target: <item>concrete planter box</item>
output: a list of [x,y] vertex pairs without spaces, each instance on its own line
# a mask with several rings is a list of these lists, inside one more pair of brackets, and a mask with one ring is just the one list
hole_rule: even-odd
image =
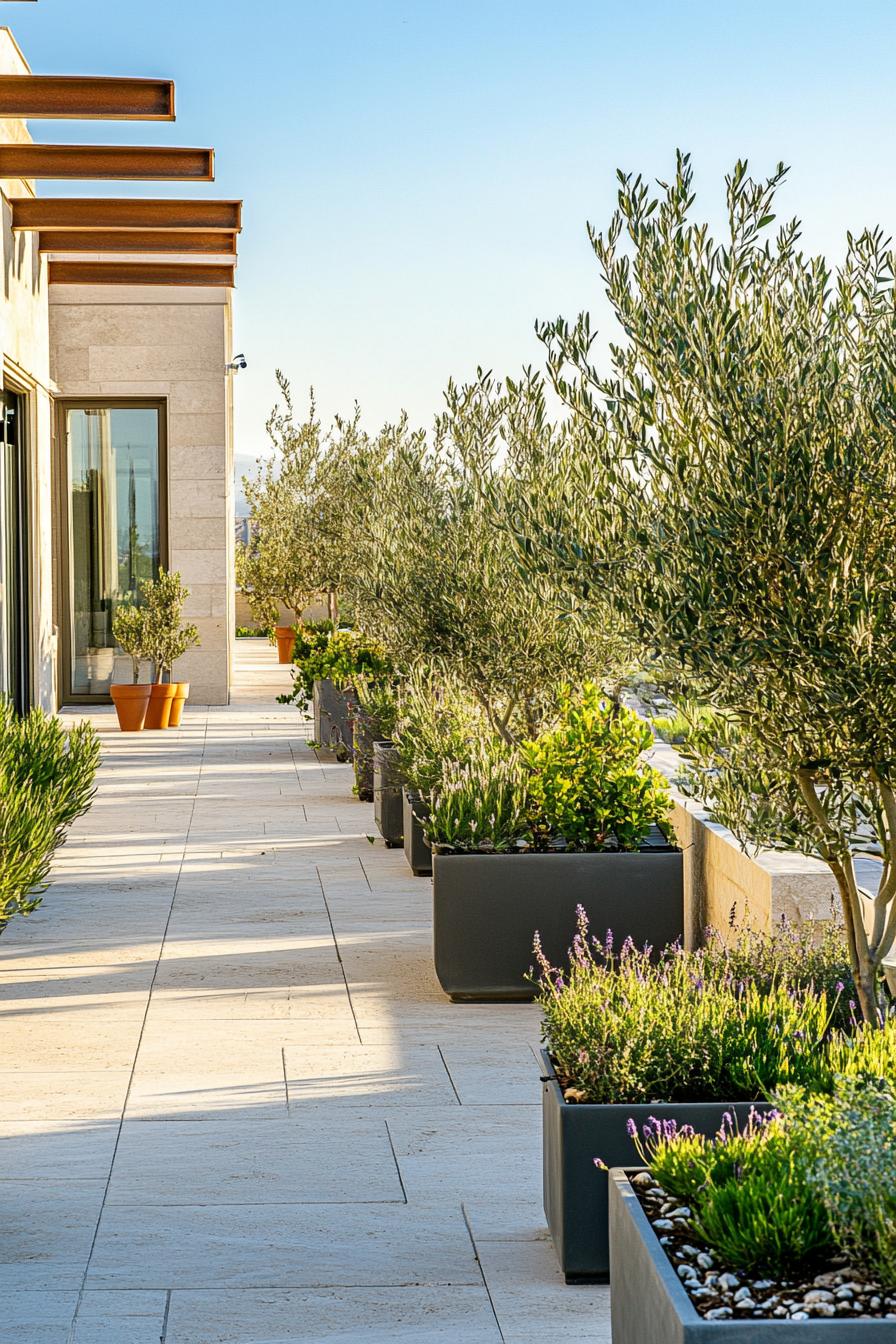
[[828,1344],[882,1344],[895,1338],[894,1322],[881,1319],[852,1320],[841,1318],[796,1321],[780,1320],[746,1320],[708,1321],[699,1315],[664,1252],[630,1184],[626,1171],[617,1169],[609,1173],[610,1254],[612,1282],[611,1313],[613,1344],[700,1344]]
[[374,816],[376,824],[388,848],[402,847],[404,835],[403,804],[403,787],[398,765],[398,753],[391,741],[375,741],[373,745],[373,772]]
[[374,802],[374,760],[375,726],[370,718],[357,704],[353,697],[349,697],[349,711],[351,726],[351,742],[356,794],[359,800],[365,802]]
[[315,680],[313,687],[313,712],[314,740],[323,748],[343,753],[350,751],[352,743],[352,730],[349,703],[344,693],[329,679]]
[[403,795],[403,825],[404,849],[406,860],[414,876],[430,876],[432,872],[432,853],[426,841],[424,830],[418,815],[423,806],[419,795],[412,795],[405,789]]
[[581,904],[599,935],[611,927],[618,945],[629,935],[639,945],[649,943],[658,949],[683,935],[682,854],[666,849],[657,852],[488,855],[433,855],[434,900],[434,954],[437,976],[451,1000],[532,1000],[536,989],[525,980],[533,963],[533,934],[539,930],[545,952],[554,965],[564,964],[576,930],[576,907]]
[[[610,1270],[610,1241],[608,1225],[608,1171],[595,1168],[594,1159],[598,1157],[610,1167],[638,1166],[642,1163],[625,1126],[631,1117],[639,1127],[653,1117],[691,1124],[696,1131],[710,1136],[719,1131],[724,1112],[731,1111],[744,1124],[754,1103],[694,1102],[639,1104],[581,1104],[565,1102],[549,1056],[543,1051],[544,1075],[542,1086],[543,1118],[543,1194],[545,1214],[566,1283],[608,1281]],[[641,1340],[654,1340],[648,1333]]]

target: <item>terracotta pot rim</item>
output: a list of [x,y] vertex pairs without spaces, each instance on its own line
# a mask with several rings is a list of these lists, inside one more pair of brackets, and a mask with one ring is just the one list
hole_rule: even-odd
[[152,683],[111,683],[109,689],[111,697],[123,699],[149,698],[152,688]]
[[160,699],[174,699],[177,693],[178,683],[152,683],[151,688],[151,698]]

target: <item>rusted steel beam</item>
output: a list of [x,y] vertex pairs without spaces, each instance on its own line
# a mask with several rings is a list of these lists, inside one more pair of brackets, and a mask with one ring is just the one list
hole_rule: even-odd
[[123,78],[0,74],[0,118],[28,118],[175,121],[175,90],[173,81],[162,79]]
[[212,181],[214,177],[214,151],[210,149],[126,146],[21,144],[0,144],[0,179],[13,179],[191,180],[196,181]]

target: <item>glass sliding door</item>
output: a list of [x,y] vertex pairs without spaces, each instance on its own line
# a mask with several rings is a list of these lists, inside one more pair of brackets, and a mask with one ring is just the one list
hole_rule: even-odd
[[69,609],[65,617],[66,695],[78,697],[107,696],[111,681],[131,680],[130,661],[117,656],[111,630],[115,610],[124,597],[137,594],[141,580],[156,576],[164,555],[164,473],[161,408],[156,405],[84,405],[63,407],[67,486],[68,584]]
[[24,398],[12,392],[0,392],[0,694],[10,698],[19,712],[24,713],[30,706],[30,634],[28,578],[28,485],[24,423]]

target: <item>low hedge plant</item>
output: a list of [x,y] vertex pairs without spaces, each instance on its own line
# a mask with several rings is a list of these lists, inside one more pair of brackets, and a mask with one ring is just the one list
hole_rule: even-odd
[[69,827],[90,806],[100,754],[99,739],[89,724],[79,724],[66,732],[59,720],[36,709],[19,718],[9,701],[0,696],[0,934],[15,914],[28,915],[40,905],[55,851],[63,842]]
[[605,698],[593,682],[577,690],[563,686],[558,693],[554,724],[537,737],[514,746],[479,723],[476,732],[458,716],[446,715],[448,730],[441,735],[442,747],[454,747],[455,753],[432,771],[426,832],[434,850],[455,853],[637,851],[655,825],[667,826],[671,803],[666,780],[642,759],[653,740],[649,727],[634,712]]
[[677,945],[664,949],[657,960],[649,948],[635,948],[629,941],[616,950],[610,932],[602,939],[592,936],[582,908],[568,966],[561,971],[550,965],[536,942],[544,1038],[567,1101],[582,1103],[633,1103],[761,1100],[786,1084],[799,1084],[813,1091],[830,1092],[838,1074],[866,1072],[896,1078],[896,1021],[882,1032],[846,1025],[856,1015],[855,991],[848,979],[829,981],[841,972],[846,948],[834,939],[815,951],[814,959],[801,966],[795,950],[809,934],[786,935],[783,943],[791,949],[774,975],[767,971],[781,937],[751,935],[728,952],[715,937],[705,949],[687,952]]

